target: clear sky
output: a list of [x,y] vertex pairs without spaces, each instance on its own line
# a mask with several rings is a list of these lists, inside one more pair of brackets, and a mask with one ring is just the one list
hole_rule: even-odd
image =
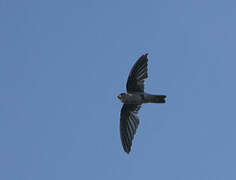
[[[141,1],[49,0],[34,1],[30,0],[0,0],[0,7],[0,180],[88,180],[92,179],[115,180],[126,179],[145,180],[236,180],[236,111],[235,107],[236,95],[236,19],[236,0],[189,0]],[[145,90],[150,93],[167,95],[167,104],[145,104],[139,112],[140,124],[135,137],[130,155],[123,151],[120,140],[119,127],[120,110],[122,105],[117,98],[118,94],[125,91],[125,86],[129,71],[137,59],[144,53],[149,53],[148,69],[149,77],[145,84]]]

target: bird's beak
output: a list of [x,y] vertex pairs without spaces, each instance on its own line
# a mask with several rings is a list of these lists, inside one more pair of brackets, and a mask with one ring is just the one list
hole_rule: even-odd
[[121,99],[121,95],[118,95],[117,98],[120,99]]

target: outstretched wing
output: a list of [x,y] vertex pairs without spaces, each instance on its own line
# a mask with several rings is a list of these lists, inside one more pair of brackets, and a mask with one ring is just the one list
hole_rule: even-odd
[[144,54],[146,55],[142,55],[137,61],[132,68],[130,72],[126,86],[127,90],[127,92],[144,92],[144,80],[148,77],[147,70],[147,60],[148,62],[147,55],[149,54]]
[[139,119],[137,116],[137,114],[139,110],[141,107],[141,105],[131,104],[124,104],[121,110],[120,121],[120,135],[122,143],[123,148],[126,153],[129,153],[131,149],[132,143],[132,141],[136,132],[136,130],[139,124]]

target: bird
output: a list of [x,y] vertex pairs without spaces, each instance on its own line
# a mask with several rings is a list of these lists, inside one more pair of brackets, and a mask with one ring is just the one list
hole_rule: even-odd
[[126,85],[126,93],[120,93],[117,97],[123,104],[120,114],[120,135],[121,141],[124,151],[128,154],[130,153],[133,139],[137,129],[140,121],[138,115],[137,117],[138,112],[140,109],[142,104],[147,103],[165,103],[165,101],[166,95],[155,95],[144,92],[144,80],[148,78],[148,70],[147,66],[148,60],[147,55],[148,57],[148,53],[146,53],[139,58],[133,66],[129,74],[128,79]]

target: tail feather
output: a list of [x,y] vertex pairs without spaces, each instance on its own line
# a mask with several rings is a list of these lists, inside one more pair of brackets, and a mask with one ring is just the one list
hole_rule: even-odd
[[166,96],[164,95],[153,95],[153,97],[152,102],[155,103],[165,103],[165,100]]

